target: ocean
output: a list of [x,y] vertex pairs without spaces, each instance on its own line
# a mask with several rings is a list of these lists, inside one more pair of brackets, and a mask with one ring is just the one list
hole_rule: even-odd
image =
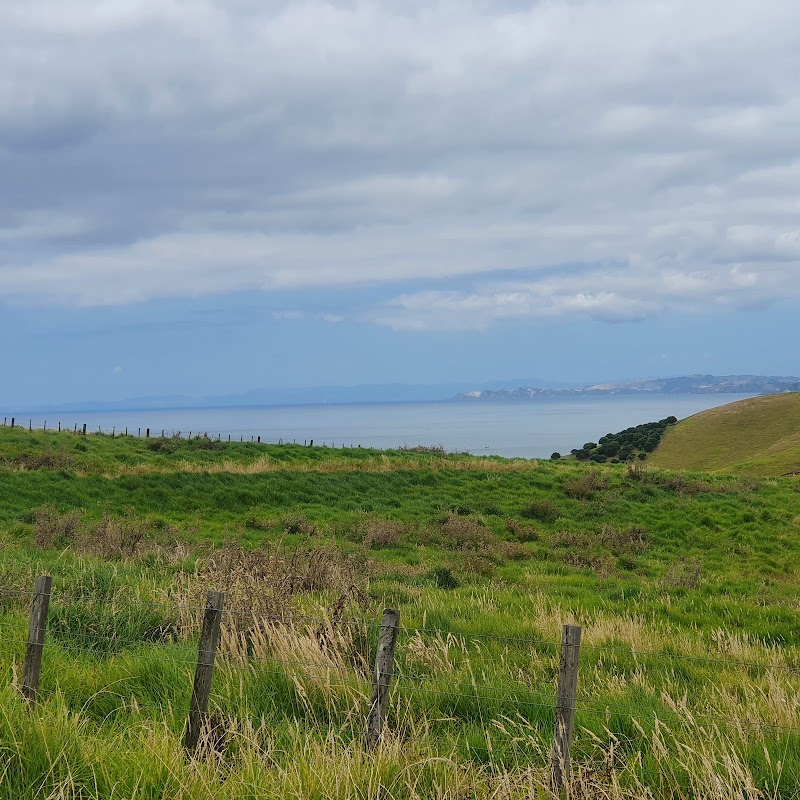
[[38,413],[18,416],[16,424],[55,429],[60,421],[65,430],[87,425],[87,431],[138,434],[150,429],[151,436],[202,434],[238,441],[261,438],[261,442],[292,442],[331,446],[388,448],[424,446],[442,446],[446,451],[510,457],[548,457],[555,451],[565,454],[605,434],[672,415],[681,419],[703,410],[742,399],[751,395],[748,394],[617,396],[512,402],[498,401],[461,401],[439,402],[128,410]]

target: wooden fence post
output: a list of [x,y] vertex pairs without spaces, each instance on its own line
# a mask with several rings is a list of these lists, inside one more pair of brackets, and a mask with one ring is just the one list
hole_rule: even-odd
[[29,633],[24,662],[22,686],[22,693],[25,699],[32,704],[37,698],[43,651],[52,584],[52,576],[40,576],[35,579],[34,593],[29,622]]
[[551,759],[551,788],[556,795],[560,795],[569,785],[570,777],[570,758],[574,726],[581,633],[581,627],[576,625],[563,625],[562,642],[560,658],[553,747]]
[[198,658],[194,680],[187,729],[184,742],[187,753],[191,754],[195,751],[202,731],[203,723],[206,717],[213,674],[215,657],[220,635],[220,628],[225,596],[224,592],[208,591],[198,653]]
[[366,743],[368,747],[373,747],[379,742],[383,730],[389,694],[389,689],[393,670],[395,649],[400,617],[399,611],[391,609],[384,609],[379,635],[373,676],[372,691],[366,725]]

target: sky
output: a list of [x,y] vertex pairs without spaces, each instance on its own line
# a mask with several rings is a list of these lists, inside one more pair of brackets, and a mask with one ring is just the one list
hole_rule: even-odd
[[164,396],[211,397],[265,388],[396,383],[500,386],[519,381],[573,384],[697,373],[797,375],[800,325],[800,14],[795,0],[548,0],[336,1],[212,0],[2,0],[0,14],[0,405],[10,409]]

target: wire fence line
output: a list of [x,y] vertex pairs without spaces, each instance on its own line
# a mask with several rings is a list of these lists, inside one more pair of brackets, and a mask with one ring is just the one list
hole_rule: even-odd
[[[167,596],[161,601],[146,600],[136,597],[120,596],[112,601],[92,593],[90,588],[86,594],[76,593],[73,588],[46,597],[55,596],[60,602],[54,608],[57,614],[69,608],[83,608],[95,606],[111,606],[117,614],[123,608],[130,618],[136,618],[135,607],[163,611],[165,631],[185,637],[200,625],[182,629],[171,615],[172,610],[192,611],[199,618],[202,614],[202,607],[189,601]],[[636,659],[650,659],[668,662],[686,662],[692,664],[707,664],[717,668],[781,671],[800,675],[800,652],[793,655],[799,663],[744,660],[727,658],[716,655],[703,655],[643,649],[632,646],[597,644],[581,641],[581,652],[610,653]],[[337,616],[312,615],[295,613],[271,615],[258,612],[244,612],[231,609],[220,609],[223,619],[230,618],[249,624],[249,628],[237,633],[242,636],[268,626],[285,627],[302,623],[319,632],[324,632],[326,628],[354,628],[363,631],[379,631],[381,622]],[[562,642],[533,635],[526,637],[487,633],[478,633],[439,628],[406,626],[395,626],[399,636],[408,637],[427,635],[447,644],[448,639],[465,645],[487,642],[500,642],[513,644],[520,648],[560,648]],[[105,635],[107,641],[135,646],[153,645],[156,641],[141,637],[133,638],[114,633]],[[0,586],[0,603],[5,596],[29,600],[35,595],[29,590]],[[96,639],[98,635],[70,630],[69,638]],[[769,654],[773,648],[764,648]]]
[[[643,660],[674,669],[676,664],[727,669],[780,672],[794,679],[800,669],[793,664],[634,649],[622,645],[581,643],[579,626],[565,625],[561,642],[539,637],[455,632],[433,627],[400,626],[398,612],[387,609],[380,621],[337,615],[282,614],[274,618],[224,608],[224,593],[210,592],[204,605],[167,597],[161,602],[134,597],[113,598],[79,593],[80,586],[51,591],[51,579],[41,576],[33,591],[0,585],[0,604],[4,597],[32,601],[21,690],[28,703],[37,702],[42,662],[57,664],[65,655],[113,660],[127,667],[138,662],[176,667],[184,677],[189,706],[174,696],[153,702],[159,686],[142,687],[143,673],[131,674],[115,680],[96,702],[120,702],[111,712],[124,708],[156,711],[171,716],[188,713],[185,747],[190,754],[199,746],[212,714],[236,721],[241,708],[226,707],[226,696],[245,675],[261,680],[290,681],[303,687],[296,701],[321,696],[330,708],[337,707],[351,719],[355,702],[364,704],[366,745],[372,747],[380,740],[387,717],[391,687],[397,697],[429,704],[445,715],[474,714],[494,720],[516,715],[538,728],[553,726],[552,783],[556,788],[568,781],[575,714],[653,722],[687,724],[687,720],[769,732],[777,735],[800,736],[800,726],[785,723],[787,718],[766,719],[757,711],[748,717],[728,715],[707,707],[649,705],[611,696],[605,702],[596,692],[578,691],[578,655],[608,653],[638,662]],[[127,612],[92,630],[91,617],[73,612],[106,606],[119,613],[121,604]],[[161,626],[132,633],[125,623],[140,618],[145,609],[163,611]],[[498,642],[507,646],[499,657],[509,659],[511,673],[500,676],[495,669],[498,653],[483,645]],[[178,626],[169,616],[179,609],[196,613],[196,624]],[[22,625],[0,620],[0,632],[5,640],[22,635]],[[523,656],[536,669],[523,680],[519,677]],[[212,696],[212,678],[216,667],[223,682]],[[146,695],[141,702],[132,692],[134,687]],[[188,680],[194,667],[194,685],[189,693]],[[395,654],[398,638],[402,639],[400,659]],[[160,617],[150,612],[150,622]],[[424,652],[412,649],[417,642]]]
[[[124,596],[111,601],[90,593],[82,595],[68,589],[61,593],[46,593],[41,596],[58,598],[59,602],[51,611],[51,625],[54,610],[56,617],[71,608],[87,609],[96,606],[109,606],[118,614],[123,608],[131,619],[137,618],[135,607],[158,610],[164,613],[163,632],[167,636],[162,640],[169,643],[171,635],[185,638],[200,626],[181,627],[169,614],[176,609],[192,611],[201,616],[203,609],[196,604],[166,596],[162,602]],[[733,659],[717,656],[639,649],[633,646],[594,644],[581,641],[581,652],[611,653],[637,659],[650,659],[668,662],[685,662],[693,664],[708,664],[718,668],[782,671],[800,675],[800,664]],[[300,614],[280,614],[275,616],[259,613],[221,609],[222,615],[250,623],[250,628],[236,632],[240,636],[246,636],[268,626],[283,627],[304,623],[322,636],[327,628],[355,628],[363,632],[380,630],[381,624],[377,621],[329,616]],[[504,642],[531,649],[562,647],[562,642],[538,637],[508,636],[486,633],[476,633],[428,627],[396,626],[397,634],[409,638],[419,635],[429,635],[448,647],[448,639],[463,646],[485,642]],[[151,646],[158,643],[158,639],[125,636],[117,633],[97,633],[69,630],[68,639],[100,640],[133,646]],[[0,586],[0,603],[4,597],[32,600],[34,593],[29,590]],[[43,633],[46,628],[36,628]],[[795,657],[800,659],[800,652]]]
[[[296,437],[269,436],[251,432],[253,428],[226,427],[224,432],[213,432],[205,430],[182,430],[141,426],[105,426],[99,425],[95,428],[85,423],[65,423],[61,420],[52,421],[36,419],[36,425],[33,418],[21,419],[5,416],[0,426],[31,432],[60,433],[78,436],[99,435],[114,438],[138,438],[150,440],[169,439],[178,439],[189,441],[224,443],[235,443],[314,446],[315,439],[306,437],[302,441]],[[317,445],[334,449],[361,449],[363,445],[317,439]]]

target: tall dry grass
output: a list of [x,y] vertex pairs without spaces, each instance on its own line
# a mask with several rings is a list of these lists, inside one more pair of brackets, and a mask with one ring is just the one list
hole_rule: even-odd
[[248,475],[275,472],[322,473],[350,472],[383,473],[419,469],[437,471],[451,470],[460,471],[503,473],[510,472],[529,472],[539,468],[539,462],[522,459],[510,459],[502,461],[484,460],[472,457],[453,457],[437,459],[399,458],[384,455],[353,460],[332,456],[323,460],[302,462],[286,462],[263,455],[246,462],[225,458],[215,462],[201,463],[184,460],[176,461],[168,466],[143,462],[138,464],[121,464],[112,471],[104,472],[105,477],[111,478],[128,475],[166,474],[176,472],[198,474],[218,474],[223,473]]

